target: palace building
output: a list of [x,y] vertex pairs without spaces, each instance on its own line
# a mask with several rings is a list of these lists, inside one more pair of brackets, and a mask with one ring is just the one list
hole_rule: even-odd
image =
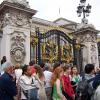
[[0,8],[0,59],[4,56],[6,56],[8,61],[10,61],[14,64],[19,63],[24,64],[28,64],[30,60],[34,60],[35,62],[39,64],[43,62],[46,62],[53,63],[57,61],[70,64],[73,64],[80,68],[80,70],[82,70],[83,66],[88,63],[92,63],[96,65],[97,66],[99,65],[97,41],[97,35],[99,31],[98,31],[91,25],[86,24],[86,25],[68,20],[64,18],[60,18],[54,21],[53,22],[38,18],[34,17],[37,11],[33,9],[30,8],[29,3],[25,0],[5,0],[1,3]]

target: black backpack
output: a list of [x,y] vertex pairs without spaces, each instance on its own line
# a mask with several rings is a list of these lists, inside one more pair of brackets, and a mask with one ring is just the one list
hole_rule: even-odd
[[[90,82],[94,80],[94,78],[92,78],[88,80],[84,78],[80,81],[79,82],[76,88],[77,100],[89,100],[89,96],[90,97],[93,95],[94,91],[94,90],[90,84]],[[84,99],[81,98],[86,98]]]

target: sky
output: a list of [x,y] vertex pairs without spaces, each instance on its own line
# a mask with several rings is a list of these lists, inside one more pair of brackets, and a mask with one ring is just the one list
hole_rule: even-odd
[[[81,18],[77,16],[76,10],[77,12],[77,7],[79,4],[80,0],[26,0],[29,1],[30,6],[33,10],[34,9],[38,11],[36,15],[34,16],[36,17],[51,21],[53,21],[57,19],[58,18],[62,17],[67,19],[70,20],[80,23],[81,22]],[[92,4],[92,7],[91,12],[89,18],[88,16],[89,23],[94,25],[96,29],[100,30],[100,11],[99,13],[100,7],[100,0],[88,0],[86,1],[88,5],[88,2],[91,6]],[[0,4],[2,1],[4,0],[0,0]],[[60,12],[59,14],[59,10],[60,8]]]

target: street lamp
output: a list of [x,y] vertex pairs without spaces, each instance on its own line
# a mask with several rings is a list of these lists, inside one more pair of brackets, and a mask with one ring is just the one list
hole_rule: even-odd
[[[86,0],[80,0],[80,3],[78,7],[77,6],[77,11],[78,17],[81,17],[82,13],[83,15],[82,22],[85,23],[84,19],[87,19],[85,18],[89,16],[89,13],[91,13],[91,5],[90,4],[86,5]],[[87,24],[87,23],[86,22],[86,24]]]

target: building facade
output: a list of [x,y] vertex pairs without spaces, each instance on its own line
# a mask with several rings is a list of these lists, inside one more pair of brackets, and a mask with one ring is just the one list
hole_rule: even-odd
[[[78,24],[78,23],[62,18],[60,18],[54,21],[53,22],[38,18],[34,17],[37,11],[33,9],[30,8],[29,3],[25,0],[5,0],[1,3],[0,8],[0,58],[3,58],[1,57],[6,56],[8,61],[10,61],[14,64],[19,63],[24,64],[28,64],[30,60],[35,60],[37,63],[46,62],[52,63],[56,61],[60,61],[66,63],[72,63],[76,64],[78,66],[82,65],[88,63],[92,63],[92,60],[89,59],[95,59],[96,62],[95,65],[98,66],[98,53],[97,47],[96,38],[96,34],[99,32],[92,28],[93,29],[92,33],[94,34],[95,38],[95,52],[93,56],[95,55],[96,57],[95,58],[89,57],[84,56],[87,60],[87,62],[85,63],[83,63],[83,56],[81,57],[81,61],[79,62],[79,60],[80,54],[84,54],[83,53],[81,49],[81,44],[87,45],[87,42],[85,41],[82,42],[78,41],[83,33],[84,27],[82,31],[81,30],[77,28]],[[89,32],[86,31],[86,37],[88,33],[91,38],[91,30],[88,30]],[[91,49],[89,49],[89,46],[87,46],[87,50],[91,51]],[[93,42],[88,41],[88,42],[91,46],[91,42],[93,45]],[[77,62],[79,63],[77,64],[75,63]],[[78,39],[77,37],[78,35]]]

